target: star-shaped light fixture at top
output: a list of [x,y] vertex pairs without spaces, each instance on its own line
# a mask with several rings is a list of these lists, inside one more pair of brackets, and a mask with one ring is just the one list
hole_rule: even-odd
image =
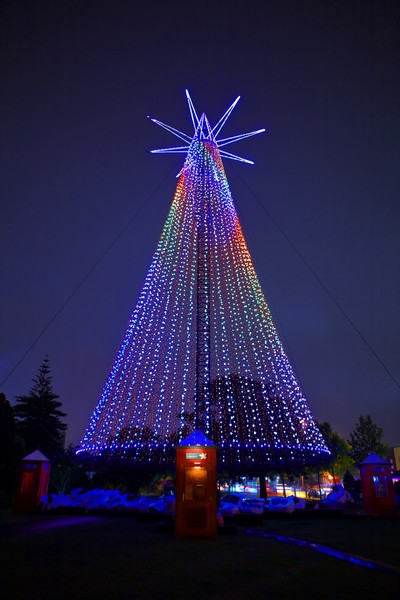
[[[219,149],[223,146],[236,142],[242,139],[256,135],[265,132],[264,128],[258,130],[221,139],[217,138],[226,122],[239,100],[239,95],[236,99],[212,129],[204,112],[199,119],[198,116],[188,91],[189,90],[185,90],[191,117],[194,129],[194,134],[193,138],[186,134],[156,119],[149,117],[153,122],[159,125],[186,143],[186,146],[180,146],[151,150],[151,153],[187,153],[191,143],[195,139],[214,143]],[[221,157],[227,158],[250,164],[255,162],[225,151],[220,150]]]

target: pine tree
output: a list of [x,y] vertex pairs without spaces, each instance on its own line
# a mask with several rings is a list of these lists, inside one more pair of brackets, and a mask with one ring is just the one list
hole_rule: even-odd
[[390,450],[382,441],[383,433],[383,429],[374,423],[369,415],[365,416],[361,415],[357,424],[354,430],[350,435],[349,441],[351,448],[351,455],[356,465],[366,458],[369,454],[374,453],[384,459]]
[[52,378],[50,374],[49,359],[46,357],[41,366],[38,375],[33,379],[34,385],[28,395],[16,397],[17,404],[14,408],[14,414],[17,420],[18,429],[26,444],[27,451],[31,452],[38,449],[46,456],[51,459],[63,451],[63,440],[67,425],[60,420],[67,415],[61,409],[62,403],[58,400],[59,396],[52,391]]

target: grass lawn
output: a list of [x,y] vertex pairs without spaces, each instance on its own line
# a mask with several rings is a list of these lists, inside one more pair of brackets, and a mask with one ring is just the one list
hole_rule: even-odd
[[[262,525],[239,525],[233,535],[218,535],[217,539],[176,540],[171,530],[160,530],[155,522],[141,521],[134,517],[57,515],[15,517],[4,511],[0,545],[0,597],[5,600],[66,599],[100,599],[119,600],[132,599],[222,600],[291,598],[364,599],[370,598],[399,600],[400,596],[400,519],[292,518],[264,519]],[[247,529],[294,537],[318,543],[398,567],[398,574],[381,572],[365,568],[291,544],[249,535]]]

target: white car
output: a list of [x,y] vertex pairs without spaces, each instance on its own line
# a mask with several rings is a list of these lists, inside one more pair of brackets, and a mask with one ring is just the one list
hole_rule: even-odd
[[295,508],[294,496],[284,497],[279,496],[269,497],[268,506],[268,511],[271,512],[287,513],[290,514],[294,512]]
[[262,515],[264,511],[264,499],[254,497],[239,493],[233,493],[222,497],[218,510],[222,515],[229,516],[240,514],[245,514]]
[[170,495],[165,497],[161,497],[152,503],[148,505],[149,512],[167,514],[175,514],[175,506],[176,504],[174,495]]
[[154,497],[143,496],[139,495],[140,496],[128,496],[125,503],[124,508],[128,511],[135,513],[145,513],[149,512],[149,505],[154,502],[158,498]]
[[322,502],[322,505],[327,508],[334,509],[338,510],[343,508],[348,500],[348,493],[344,489],[342,485],[336,485],[333,490],[326,497]]

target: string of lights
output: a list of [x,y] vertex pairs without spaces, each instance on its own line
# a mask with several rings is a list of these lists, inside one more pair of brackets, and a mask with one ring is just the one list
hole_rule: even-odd
[[[175,446],[197,427],[219,447],[219,462],[247,465],[289,466],[322,461],[329,453],[294,374],[275,327],[252,262],[238,219],[224,169],[221,156],[251,162],[220,151],[217,137],[239,99],[235,101],[212,130],[204,113],[199,118],[187,92],[189,107],[195,131],[193,138],[154,119],[159,124],[188,144],[186,158],[178,179],[175,195],[143,286],[112,368],[78,451],[97,456],[117,456],[140,462],[162,462],[173,460]],[[220,140],[222,145],[262,132],[262,130]],[[158,151],[181,152],[183,146]]]

